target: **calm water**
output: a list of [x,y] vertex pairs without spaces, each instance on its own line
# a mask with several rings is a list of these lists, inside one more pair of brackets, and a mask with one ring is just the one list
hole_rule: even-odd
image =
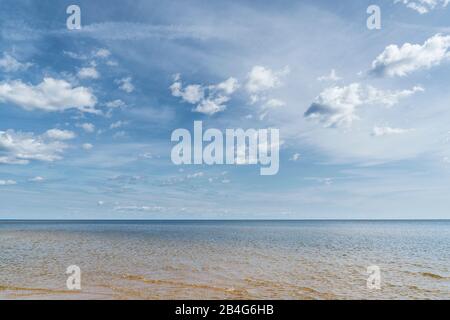
[[[0,222],[0,299],[72,299],[76,298],[115,299],[260,299],[414,299],[421,298],[450,299],[450,221],[235,221],[83,222]],[[82,271],[82,288],[80,292],[67,291],[65,270],[69,265],[78,265]],[[366,268],[372,265],[380,266],[382,279],[380,290],[368,290]]]

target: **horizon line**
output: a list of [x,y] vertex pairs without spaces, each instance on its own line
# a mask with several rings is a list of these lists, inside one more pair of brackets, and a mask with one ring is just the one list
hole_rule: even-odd
[[221,221],[225,222],[227,221],[231,222],[236,221],[236,222],[241,221],[262,221],[275,221],[273,222],[281,221],[279,222],[286,221],[450,221],[450,218],[391,218],[385,218],[381,219],[371,218],[362,218],[358,219],[352,218],[334,218],[312,219],[308,218],[298,219],[233,219],[4,219],[0,218],[0,222],[49,222],[53,221],[70,222],[92,222],[96,221],[103,222],[118,222],[122,221],[143,222],[174,221],[187,221],[185,222],[193,221],[191,222],[200,221]]

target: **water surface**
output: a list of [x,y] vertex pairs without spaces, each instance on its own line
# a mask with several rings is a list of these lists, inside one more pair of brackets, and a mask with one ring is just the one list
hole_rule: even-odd
[[[307,299],[450,299],[450,220],[432,221],[0,221],[0,299]],[[82,291],[68,291],[66,287],[66,267],[76,265],[82,269]],[[367,266],[380,266],[382,279],[380,291],[367,289]]]

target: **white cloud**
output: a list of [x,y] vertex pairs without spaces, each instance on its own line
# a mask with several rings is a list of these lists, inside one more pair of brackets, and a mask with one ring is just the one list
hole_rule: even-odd
[[224,111],[226,109],[226,105],[223,104],[229,100],[229,98],[224,96],[218,96],[220,97],[204,99],[192,110],[195,112],[201,113],[209,115],[212,115],[218,112]]
[[232,77],[231,77],[226,80],[212,87],[219,90],[223,90],[224,93],[228,95],[230,95],[234,93],[239,87],[239,85],[238,80]]
[[189,103],[194,104],[198,102],[203,99],[204,95],[204,90],[202,86],[200,85],[190,85],[186,86],[183,90],[182,86],[182,82],[176,82],[172,84],[170,88],[173,96],[180,97],[185,101]]
[[364,105],[373,104],[379,104],[390,107],[398,103],[399,99],[410,96],[417,92],[423,91],[422,87],[415,87],[410,90],[397,91],[393,92],[389,91],[382,91],[370,86],[364,87],[358,83],[354,83],[347,86],[341,87],[336,86],[325,89],[316,99],[307,110],[304,115],[307,119],[315,119],[323,123],[325,127],[331,127],[350,126],[354,120],[358,118],[356,114],[356,109]]
[[53,161],[62,159],[62,153],[68,146],[61,141],[50,138],[45,134],[37,136],[32,133],[15,132],[14,130],[8,130],[6,131],[0,131],[0,163],[9,164],[27,164],[31,160],[35,160],[51,162]]
[[212,115],[218,112],[224,111],[226,107],[225,103],[230,100],[230,95],[234,93],[239,86],[238,82],[235,78],[231,77],[224,81],[218,84],[206,86],[204,86],[197,84],[188,85],[183,88],[183,83],[182,85],[180,74],[176,74],[174,77],[174,83],[169,87],[173,96],[182,98],[181,99],[185,102],[192,104],[197,104],[195,108],[192,109],[193,112],[197,112],[209,115]]
[[97,79],[101,76],[100,75],[96,69],[95,67],[84,67],[79,70],[77,74],[79,78],[84,79],[90,78],[93,79]]
[[206,39],[220,36],[216,33],[213,33],[211,28],[202,26],[180,25],[156,25],[140,23],[124,22],[103,22],[101,23],[95,23],[88,25],[83,25],[82,29],[77,31],[78,36],[82,36],[91,37],[95,39],[104,40],[127,40],[140,41],[153,38],[160,39]]
[[26,110],[61,111],[74,108],[84,112],[99,113],[94,107],[97,101],[90,88],[78,87],[73,88],[69,82],[47,77],[39,84],[34,86],[23,82],[19,80],[11,81],[7,81],[0,83],[0,102],[7,103],[12,103],[21,107]]
[[82,146],[83,149],[86,150],[91,150],[93,147],[93,145],[89,143],[84,143]]
[[109,66],[114,67],[118,66],[118,62],[117,61],[109,60],[105,63]]
[[158,212],[162,211],[166,209],[165,207],[157,206],[117,206],[112,209],[115,211],[140,211],[149,212],[147,211],[154,212]]
[[117,100],[107,102],[105,105],[107,106],[105,107],[112,108],[121,108],[126,106],[126,105],[122,100],[118,99],[115,99]]
[[424,69],[428,69],[439,64],[450,57],[448,50],[450,46],[450,36],[444,36],[440,34],[437,34],[426,40],[423,45],[406,43],[399,47],[396,45],[389,45],[384,50],[372,63],[371,73],[376,75],[387,76],[404,76],[417,70]]
[[285,102],[282,101],[278,99],[269,99],[264,105],[265,108],[278,108],[284,106],[285,106]]
[[335,70],[336,69],[332,69],[329,75],[327,75],[321,76],[316,79],[319,81],[337,81],[342,79],[342,78],[338,76]]
[[120,128],[127,124],[127,123],[128,122],[124,121],[118,120],[120,121],[115,122],[110,125],[110,129],[115,129]]
[[1,58],[0,59],[0,69],[1,69],[5,72],[11,72],[22,71],[28,69],[31,65],[32,67],[32,63],[22,63],[18,61],[13,57],[6,53],[3,53],[3,57]]
[[377,137],[389,135],[403,134],[411,131],[411,129],[394,128],[388,127],[381,127],[375,126],[373,129],[372,135]]
[[129,93],[133,92],[135,88],[133,84],[132,83],[132,78],[130,77],[126,77],[115,81],[119,86],[119,90],[120,89],[128,93]]
[[85,55],[69,51],[63,51],[63,54],[68,56],[69,57],[73,59],[81,60],[85,60],[89,58]]
[[298,161],[300,159],[301,155],[299,153],[295,153],[288,159],[291,161]]
[[46,179],[40,176],[37,176],[29,179],[27,180],[30,182],[42,182]]
[[91,133],[95,131],[95,125],[91,123],[83,123],[81,124],[77,124],[76,126],[83,129],[86,132]]
[[189,179],[194,178],[203,177],[204,175],[204,173],[202,172],[196,172],[198,173],[189,174],[185,177]]
[[271,110],[277,109],[281,107],[285,106],[285,102],[278,99],[269,99],[264,103],[262,107],[262,111],[259,117],[260,120],[264,120],[264,119]]
[[75,138],[76,136],[74,132],[66,130],[54,129],[49,129],[45,134],[45,136],[51,139],[58,140],[69,140]]
[[364,103],[375,104],[381,104],[390,107],[398,103],[400,99],[408,97],[418,92],[424,92],[423,88],[419,86],[415,86],[411,89],[407,89],[398,91],[386,91],[380,90],[370,86],[367,86],[366,91],[367,89],[367,98]]
[[429,12],[439,6],[443,7],[447,7],[450,2],[450,0],[394,0],[394,3],[401,3],[405,5],[409,8],[421,14],[425,14]]
[[111,52],[109,50],[102,48],[100,49],[95,52],[95,56],[101,58],[108,58],[111,54]]
[[17,182],[13,180],[0,180],[0,186],[15,185],[17,184]]
[[96,58],[100,58],[102,59],[110,57],[111,53],[109,50],[102,48],[101,49],[95,50],[91,52],[86,54],[82,54],[69,51],[63,51],[63,54],[73,59],[82,60],[92,59]]
[[290,72],[289,67],[285,67],[285,68],[279,71],[273,71],[270,69],[263,66],[254,66],[247,76],[247,81],[245,86],[248,93],[252,96],[252,100],[254,101],[258,100],[258,95],[263,92],[272,89],[279,87],[282,83],[281,78],[286,75]]

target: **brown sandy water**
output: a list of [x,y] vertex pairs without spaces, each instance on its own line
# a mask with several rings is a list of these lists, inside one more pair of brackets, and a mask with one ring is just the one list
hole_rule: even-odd
[[[0,299],[450,299],[450,221],[228,221],[91,222],[55,222],[0,222]],[[80,291],[69,291],[66,286],[66,267],[76,264],[82,270]],[[372,265],[380,266],[381,273],[381,290],[368,289],[366,283],[368,276],[365,269]]]

